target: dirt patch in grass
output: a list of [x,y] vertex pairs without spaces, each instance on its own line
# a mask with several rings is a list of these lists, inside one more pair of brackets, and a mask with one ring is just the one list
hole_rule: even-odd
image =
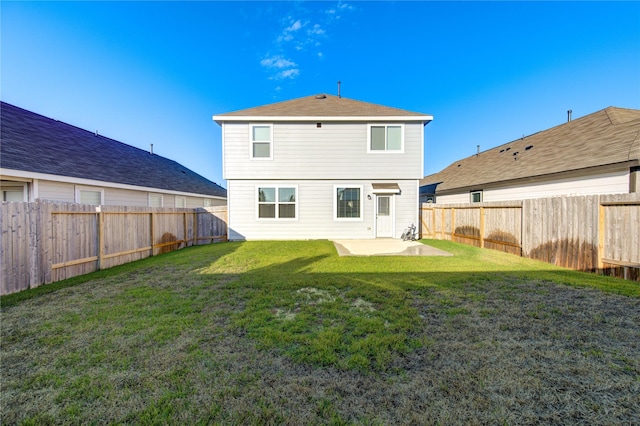
[[[438,276],[408,272],[370,275],[351,271],[364,260],[343,260],[350,273],[309,273],[306,262],[291,262],[291,271],[279,265],[275,274],[268,271],[239,273],[232,254],[218,247],[171,253],[169,260],[141,262],[141,268],[90,281],[24,301],[2,310],[1,389],[2,424],[120,423],[201,424],[589,424],[640,424],[640,299],[562,285],[502,272],[477,278],[458,275],[447,283],[434,281]],[[398,335],[404,340],[377,363],[348,363],[352,356],[366,354],[365,340],[378,350],[385,345],[376,339]],[[250,252],[241,252],[242,265],[249,264]],[[227,275],[216,259],[230,262]],[[298,255],[303,245],[290,249]],[[263,340],[270,333],[279,338]]]

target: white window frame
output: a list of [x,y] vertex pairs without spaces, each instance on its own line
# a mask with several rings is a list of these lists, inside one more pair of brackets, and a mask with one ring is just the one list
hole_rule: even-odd
[[[477,190],[475,191],[471,191],[470,194],[470,203],[479,203],[483,202],[483,191],[481,190]],[[480,200],[478,201],[474,201],[474,196],[475,194],[479,194],[480,196]]]
[[[299,213],[299,196],[298,185],[292,184],[268,184],[256,185],[255,190],[255,218],[259,221],[298,221]],[[290,203],[281,203],[278,199],[278,190],[281,188],[293,188],[295,192],[295,218],[280,218],[278,206],[280,204],[292,204]],[[264,218],[259,216],[259,205],[260,207],[259,194],[260,188],[274,188],[276,199],[274,203],[264,203],[267,204],[275,204],[275,218]]]
[[[273,142],[274,137],[273,132],[273,123],[249,123],[249,158],[252,160],[258,161],[273,160],[274,143]],[[270,157],[254,157],[253,151],[254,143],[265,143],[265,141],[253,141],[253,131],[254,127],[269,127],[270,131],[269,149]]]
[[[367,153],[374,154],[400,154],[404,153],[405,141],[405,127],[403,123],[369,123],[367,126]],[[373,127],[385,127],[385,145],[387,145],[386,134],[388,127],[400,127],[401,135],[401,146],[399,150],[390,150],[385,148],[384,150],[371,150],[371,132]]]
[[0,188],[2,191],[2,200],[3,202],[6,196],[5,193],[8,192],[18,192],[20,189],[22,193],[22,202],[28,202],[28,187],[26,182],[6,182],[0,186]]
[[151,199],[152,196],[158,196],[160,200],[160,206],[158,207],[163,207],[164,199],[163,194],[150,192],[149,194],[148,192],[148,206],[152,207],[156,207],[154,206],[152,206]]
[[[186,196],[175,196],[174,200],[174,204],[175,208],[187,208],[187,203]],[[183,202],[183,206],[178,206],[178,200],[182,200]]]
[[81,192],[84,191],[99,192],[100,194],[100,204],[98,205],[104,205],[104,188],[97,187],[83,186],[76,185],[75,188],[75,203],[81,204]]
[[[333,186],[333,190],[332,194],[333,200],[333,213],[334,221],[338,221],[359,222],[364,221],[364,197],[363,185],[345,184],[338,184]],[[360,205],[359,209],[360,215],[359,217],[338,217],[338,208],[337,191],[339,188],[352,189],[360,189]]]
[[204,198],[203,205],[205,207],[211,207],[215,204],[213,204],[213,199],[209,198]]

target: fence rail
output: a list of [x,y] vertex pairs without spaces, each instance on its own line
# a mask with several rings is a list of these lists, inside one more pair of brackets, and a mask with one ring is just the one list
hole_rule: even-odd
[[445,239],[485,248],[491,248],[577,270],[597,272],[640,281],[640,193],[620,194],[546,198],[516,201],[469,204],[422,204],[420,208],[421,226],[421,237],[426,238]]
[[0,294],[7,294],[118,265],[193,245],[227,240],[227,206],[190,209],[124,207],[120,206],[95,206],[41,202],[29,203],[3,202],[0,206],[0,230],[2,238],[0,245]]

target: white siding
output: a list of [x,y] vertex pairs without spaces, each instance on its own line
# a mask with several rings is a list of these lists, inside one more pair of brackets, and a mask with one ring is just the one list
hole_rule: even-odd
[[[148,206],[149,202],[148,197],[149,192],[145,190],[140,191],[118,188],[114,188],[102,186],[94,186],[78,185],[82,188],[102,189],[104,192],[104,205],[134,206]],[[77,185],[70,183],[59,182],[44,180],[39,180],[38,189],[38,198],[43,200],[74,203],[75,201],[75,189]],[[200,197],[192,197],[186,196],[186,206],[189,208],[204,207],[204,198]],[[175,195],[159,192],[163,198],[163,207],[175,207]],[[225,205],[226,200],[212,199],[212,206]]]
[[71,203],[75,202],[75,185],[71,183],[66,183],[43,180],[39,180],[38,193],[38,198],[44,200],[59,202],[66,202]]
[[[385,183],[385,180],[328,180],[316,181],[304,180],[278,181],[260,180],[228,181],[229,229],[229,240],[300,239],[367,239],[375,237],[375,199],[371,184],[373,182]],[[298,217],[294,220],[271,220],[257,219],[256,206],[256,186],[270,186],[268,185],[297,186]],[[418,205],[418,180],[392,180],[400,185],[401,194],[395,195],[395,237],[399,238],[403,230],[411,223],[417,223]],[[362,221],[342,221],[334,219],[334,185],[363,186],[363,202]],[[367,199],[367,195],[371,195],[371,200]]]
[[[523,184],[508,187],[483,190],[483,201],[517,200],[549,197],[566,195],[570,196],[624,193],[629,193],[629,171],[620,171],[599,175],[560,179],[539,183]],[[459,203],[468,203],[470,199],[469,191],[460,194],[438,195],[436,199],[438,204]]]
[[132,206],[148,206],[148,192],[144,191],[135,191],[123,189],[111,188],[105,188],[104,193],[104,204],[107,205]]
[[323,123],[319,129],[314,123],[273,123],[273,160],[250,160],[249,123],[227,123],[223,126],[224,138],[224,173],[227,180],[242,179],[420,179],[422,175],[422,151],[424,127],[422,123],[404,123],[404,153],[367,153],[367,123]]

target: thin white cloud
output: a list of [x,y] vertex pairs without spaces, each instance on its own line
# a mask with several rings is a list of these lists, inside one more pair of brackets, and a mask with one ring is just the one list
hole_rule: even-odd
[[276,71],[270,78],[275,80],[290,79],[297,77],[300,73],[300,71],[296,63],[277,54],[276,56],[268,57],[261,60],[260,64],[264,67],[271,71]]
[[268,68],[274,68],[278,69],[294,67],[298,65],[296,63],[279,55],[271,57],[268,57],[261,60],[261,65]]
[[335,6],[329,9],[316,10],[315,15],[311,17],[311,11],[305,7],[296,8],[296,16],[289,15],[281,21],[281,29],[277,34],[273,42],[273,50],[278,54],[265,56],[259,63],[270,74],[269,79],[276,80],[296,79],[301,73],[301,68],[293,58],[300,58],[303,52],[316,56],[317,60],[324,60],[324,54],[321,50],[322,43],[329,38],[329,30],[348,12],[354,9],[350,4],[339,1]]
[[297,77],[300,73],[299,69],[293,68],[295,69],[291,69],[285,70],[277,74],[277,77],[280,79],[293,78]]

